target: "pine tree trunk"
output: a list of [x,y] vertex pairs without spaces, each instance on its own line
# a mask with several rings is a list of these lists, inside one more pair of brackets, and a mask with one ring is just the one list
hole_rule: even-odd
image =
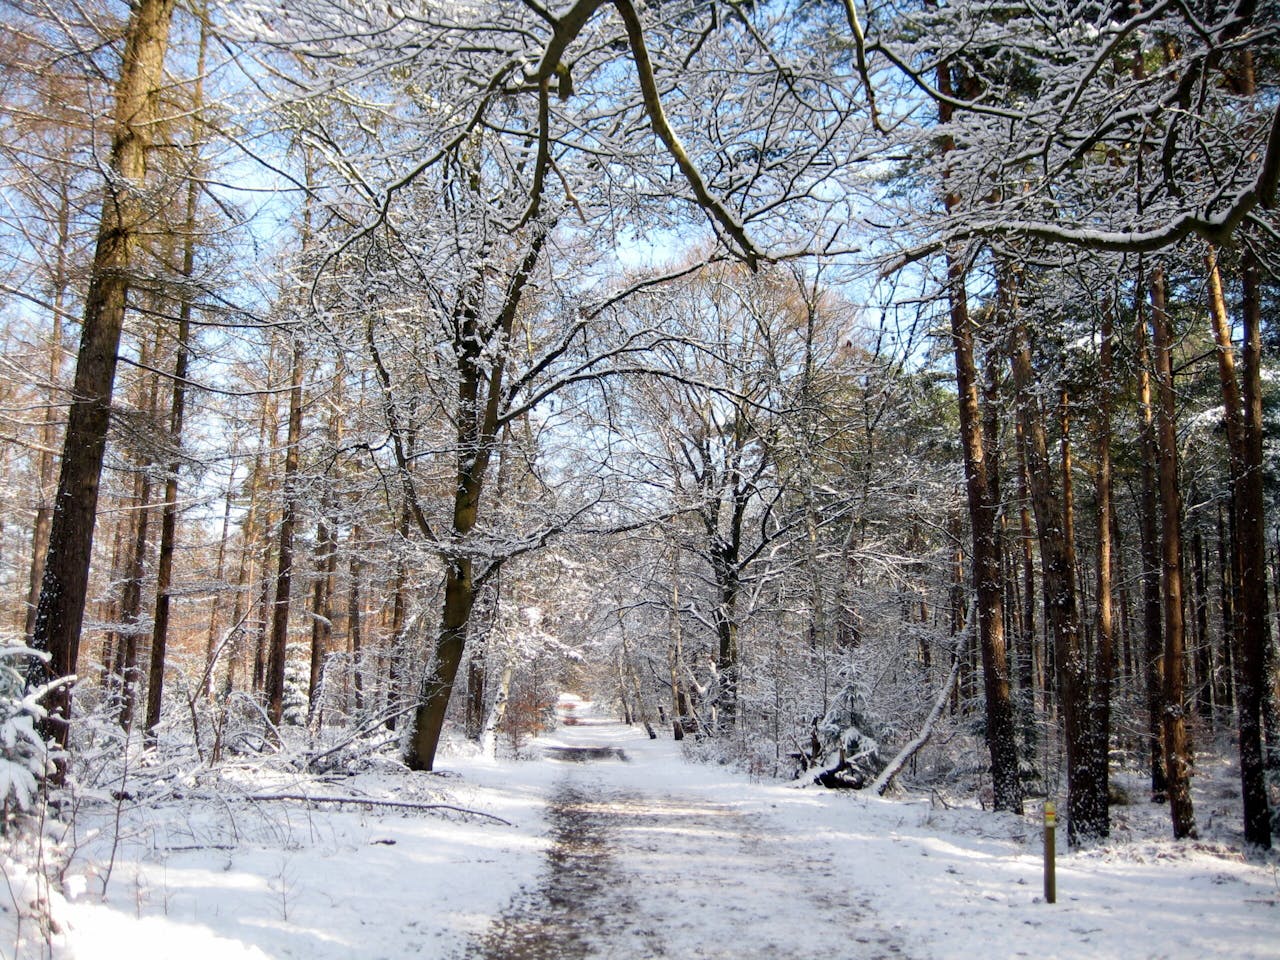
[[1046,621],[1052,633],[1059,708],[1065,733],[1068,788],[1068,837],[1073,846],[1107,835],[1107,803],[1095,766],[1096,750],[1090,712],[1089,668],[1082,640],[1076,583],[1069,428],[1063,403],[1061,497],[1055,489],[1043,416],[1032,394],[1035,376],[1025,325],[1020,318],[1014,318],[1012,360],[1019,418],[1022,422],[1027,466],[1040,548]]
[[1235,487],[1237,561],[1240,577],[1240,636],[1237,663],[1237,695],[1243,803],[1246,841],[1264,849],[1271,847],[1271,814],[1268,801],[1261,729],[1266,701],[1271,690],[1267,653],[1271,646],[1269,618],[1265,530],[1264,451],[1265,424],[1262,406],[1261,369],[1261,312],[1258,263],[1251,250],[1243,252],[1244,385],[1240,475]]
[[1230,546],[1234,539],[1230,532],[1234,525],[1219,503],[1217,515],[1217,553],[1219,577],[1219,596],[1221,615],[1221,637],[1220,652],[1222,668],[1219,678],[1219,691],[1216,698],[1218,703],[1225,708],[1235,710],[1235,620],[1235,577],[1233,573],[1233,555]]
[[[1110,784],[1109,776],[1111,725],[1111,704],[1114,658],[1112,599],[1112,568],[1113,564],[1111,426],[1113,397],[1112,348],[1113,334],[1112,305],[1108,304],[1103,312],[1099,358],[1099,392],[1096,455],[1097,460],[1096,493],[1096,559],[1097,567],[1095,624],[1096,631],[1091,699],[1091,733],[1093,740],[1093,774],[1097,779],[1094,799],[1106,809],[1109,802]],[[1103,836],[1109,835],[1109,814],[1097,820]]]
[[[1192,604],[1196,637],[1194,662],[1196,667],[1195,692],[1198,711],[1212,729],[1214,721],[1213,672],[1212,644],[1209,631],[1206,562],[1206,550],[1200,524],[1196,523],[1192,538]],[[1192,501],[1197,501],[1195,485],[1192,489]]]
[[961,430],[973,547],[971,567],[977,599],[978,634],[982,652],[986,698],[986,738],[990,755],[995,809],[1021,812],[1022,798],[1018,769],[1014,711],[1010,692],[1003,622],[1003,586],[1000,580],[999,544],[996,521],[999,504],[991,499],[993,487],[988,456],[984,446],[982,416],[979,404],[972,324],[968,312],[963,263],[954,255],[948,257],[952,343],[956,366]]
[[1020,561],[1022,576],[1023,599],[1022,632],[1018,639],[1019,707],[1026,757],[1033,762],[1038,755],[1038,733],[1036,721],[1036,599],[1033,547],[1032,513],[1024,452],[1025,448],[1021,423],[1015,423],[1015,443],[1018,455],[1019,483]]
[[1159,483],[1162,514],[1162,534],[1164,638],[1162,723],[1165,765],[1173,833],[1176,839],[1197,836],[1190,786],[1192,758],[1185,713],[1183,588],[1182,579],[1180,499],[1179,495],[1176,411],[1171,358],[1172,346],[1166,310],[1164,269],[1157,266],[1151,274],[1151,323],[1157,387],[1157,437],[1159,449]]
[[[101,471],[107,438],[118,353],[135,247],[149,213],[142,196],[156,100],[164,82],[163,67],[174,0],[137,0],[129,16],[119,79],[116,84],[112,140],[107,164],[110,174],[92,263],[57,493],[31,645],[52,655],[45,674],[56,677],[75,674],[86,599]],[[55,744],[66,745],[71,705],[71,690],[63,685],[49,697],[43,730]]]
[[149,531],[150,499],[150,478],[145,465],[140,467],[135,486],[135,507],[137,514],[133,530],[133,543],[125,573],[124,586],[118,619],[123,628],[116,644],[117,667],[113,672],[119,678],[120,688],[119,724],[126,732],[132,729],[137,700],[141,693],[141,673],[138,666],[137,641],[142,600],[141,593]]
[[[991,759],[994,809],[1021,813],[1023,797],[1019,771],[1014,707],[1010,693],[1006,643],[1003,628],[1003,586],[1000,580],[1000,547],[997,528],[998,503],[992,499],[993,479],[984,440],[975,358],[973,324],[968,310],[965,263],[961,251],[948,246],[946,256],[950,325],[957,380],[957,396],[973,548],[972,567],[986,696],[986,740]],[[944,62],[937,67],[937,85],[943,96],[937,101],[939,120],[945,127],[953,117],[951,64]],[[948,191],[943,200],[949,212],[960,199]],[[948,136],[941,147],[944,155],[954,149],[955,143]]]
[[1151,793],[1153,801],[1165,802],[1168,788],[1165,770],[1161,717],[1164,678],[1163,667],[1164,632],[1161,589],[1157,467],[1159,456],[1149,370],[1150,364],[1143,297],[1140,287],[1136,303],[1135,345],[1135,364],[1138,380],[1140,460],[1140,539],[1143,624],[1143,651],[1148,727],[1147,735],[1150,764]]

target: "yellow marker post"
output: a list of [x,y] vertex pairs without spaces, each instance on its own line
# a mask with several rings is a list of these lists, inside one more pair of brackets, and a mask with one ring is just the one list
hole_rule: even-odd
[[1056,804],[1052,801],[1046,800],[1043,807],[1044,825],[1044,895],[1046,903],[1052,904],[1056,902],[1056,880],[1055,871],[1056,839]]

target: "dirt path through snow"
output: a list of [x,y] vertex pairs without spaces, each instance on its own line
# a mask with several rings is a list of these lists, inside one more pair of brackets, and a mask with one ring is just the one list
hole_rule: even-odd
[[620,724],[597,720],[562,730],[564,743],[547,748],[545,762],[562,765],[565,773],[548,798],[549,849],[538,885],[521,891],[468,954],[486,960],[647,960],[652,957],[685,960],[809,960],[819,956],[849,960],[891,960],[905,955],[891,932],[879,924],[848,869],[812,858],[804,843],[762,811],[742,812],[731,804],[664,781],[659,769],[646,770],[646,757],[612,746],[628,733]]

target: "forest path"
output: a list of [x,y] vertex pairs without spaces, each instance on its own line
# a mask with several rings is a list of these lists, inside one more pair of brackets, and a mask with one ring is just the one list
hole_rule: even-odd
[[611,719],[583,716],[556,732],[555,740],[542,746],[546,763],[564,767],[546,799],[550,845],[537,886],[523,888],[467,954],[490,960],[646,960],[650,958],[764,960],[808,960],[815,957],[887,960],[905,955],[893,936],[877,922],[872,908],[848,875],[806,847],[805,839],[759,809],[737,810],[732,797],[719,797],[687,781],[689,768],[679,762],[670,744],[650,743],[641,733]]

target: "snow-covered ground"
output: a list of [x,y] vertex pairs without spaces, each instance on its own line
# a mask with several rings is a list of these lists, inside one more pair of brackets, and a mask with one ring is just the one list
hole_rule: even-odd
[[[445,757],[438,774],[407,774],[392,764],[328,782],[302,778],[249,783],[240,796],[300,793],[454,805],[508,821],[453,812],[180,796],[146,809],[123,806],[119,832],[110,805],[79,813],[74,856],[51,909],[59,927],[53,955],[81,960],[237,960],[241,958],[650,958],[808,958],[1159,957],[1280,957],[1280,883],[1275,856],[1250,862],[1228,846],[1121,837],[1112,845],[1058,857],[1058,904],[1042,903],[1040,837],[1037,819],[942,808],[928,800],[886,801],[852,793],[753,781],[726,767],[685,763],[676,744],[599,717],[581,703],[566,713],[579,719],[532,745],[538,760],[498,761],[463,755]],[[0,885],[0,957],[14,955],[14,903],[23,899],[23,873],[10,861],[5,870],[14,898]],[[48,955],[30,919],[22,927],[22,957]],[[1142,816],[1117,810],[1119,836]],[[582,761],[582,748],[605,748]]]

